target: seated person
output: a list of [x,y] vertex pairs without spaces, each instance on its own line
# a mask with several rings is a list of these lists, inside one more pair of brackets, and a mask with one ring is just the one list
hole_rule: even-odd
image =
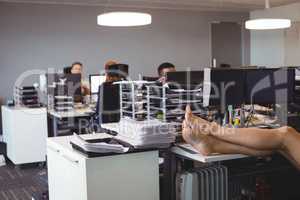
[[[99,86],[98,98],[96,108],[96,114],[99,114],[100,110],[100,104],[105,102],[100,102],[103,98],[102,94],[101,94],[104,88],[106,89],[111,88],[111,89],[119,92],[118,89],[115,88],[120,86],[114,86],[113,84],[114,82],[121,81],[121,76],[116,73],[112,73],[108,70],[110,70],[110,67],[112,67],[117,64],[115,63],[117,62],[112,62],[108,63],[108,61],[105,65],[106,77],[106,81],[103,83],[104,84]],[[114,122],[118,120],[118,113],[114,113],[116,112],[110,114],[108,113],[104,113],[102,116],[102,122],[106,123],[107,122]],[[117,94],[111,94],[112,102],[113,100],[112,105],[110,105],[108,109],[116,110],[116,107],[120,107],[121,106],[116,104],[117,101],[120,102],[119,97],[119,93]],[[96,119],[99,120],[101,119]]]
[[166,77],[165,77],[167,72],[175,72],[176,70],[175,66],[172,63],[166,62],[164,63],[163,63],[159,66],[157,70],[158,70],[158,73],[159,77],[158,81],[162,83],[165,83]]
[[118,64],[118,62],[113,60],[108,60],[105,64],[105,68],[106,82],[109,82],[114,81],[112,76],[110,76],[108,75],[109,67],[113,65]]
[[[81,74],[81,78],[82,77],[83,71],[83,67],[82,63],[78,62],[74,62],[71,67],[71,74]],[[83,96],[90,95],[90,93],[89,84],[85,81],[82,79],[81,86],[81,92]]]
[[109,68],[109,66],[116,64],[118,64],[118,62],[114,60],[108,60],[105,64],[105,70],[108,70]]
[[190,106],[187,106],[186,110],[185,119],[183,123],[183,137],[186,142],[190,144],[202,154],[205,155],[210,155],[214,153],[229,154],[241,154],[253,156],[264,156],[269,155],[275,152],[279,152],[291,162],[300,170],[300,133],[292,128],[287,126],[275,129],[245,128],[234,128],[222,127],[214,122],[209,122],[194,115],[192,113]]

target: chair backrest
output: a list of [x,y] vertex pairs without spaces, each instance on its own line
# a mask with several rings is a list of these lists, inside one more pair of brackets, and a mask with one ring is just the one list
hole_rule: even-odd
[[148,76],[144,76],[141,78],[145,81],[152,81],[150,82],[156,81],[160,78],[158,77],[152,77]]
[[129,66],[127,64],[123,64],[119,63],[120,64],[114,64],[109,66],[109,69],[106,70],[107,75],[113,77],[118,77],[120,79],[126,79],[129,73]]
[[71,74],[71,71],[72,67],[70,66],[66,66],[68,67],[64,67],[63,70],[64,74]]
[[99,123],[108,123],[119,122],[120,120],[120,96],[119,89],[120,91],[119,85],[114,85],[113,83],[109,82],[104,82],[99,88],[99,114],[98,112],[99,118]]

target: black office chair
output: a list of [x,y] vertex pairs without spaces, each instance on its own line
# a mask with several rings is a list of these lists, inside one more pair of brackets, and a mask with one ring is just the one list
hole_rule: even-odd
[[106,82],[101,85],[99,89],[99,94],[100,98],[99,105],[99,121],[101,124],[104,123],[108,123],[119,122],[120,120],[120,96],[119,89],[120,91],[119,85],[114,85],[114,84],[110,82]]
[[123,64],[119,63],[120,64],[116,64],[110,65],[108,70],[106,70],[108,76],[117,77],[121,79],[122,80],[126,79],[128,75],[129,71],[129,66],[127,64]]
[[115,85],[111,82],[106,82],[99,86],[98,99],[95,112],[93,115],[89,125],[95,132],[106,132],[114,135],[118,134],[112,131],[106,130],[101,127],[101,124],[106,123],[112,123],[119,122],[120,120],[120,102],[119,89],[119,85]]
[[68,67],[64,67],[63,70],[64,74],[71,74],[71,71],[72,67],[70,66],[66,66]]
[[152,77],[144,76],[141,78],[145,81],[148,81],[153,82],[158,80],[160,78],[158,77]]

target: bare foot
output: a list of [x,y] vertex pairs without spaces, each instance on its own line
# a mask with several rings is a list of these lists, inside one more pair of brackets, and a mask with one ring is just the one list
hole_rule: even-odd
[[207,135],[200,134],[194,131],[185,120],[183,123],[183,127],[182,134],[183,138],[186,142],[190,144],[198,151],[203,155],[207,156],[212,154],[213,153],[214,153],[212,140],[211,136]]
[[192,128],[194,132],[205,135],[212,135],[217,134],[217,133],[220,129],[219,125],[218,124],[214,122],[210,123],[210,122],[203,119],[193,114],[189,105],[186,108],[185,118],[185,122]]
[[190,144],[200,153],[205,156],[209,156],[213,154],[219,153],[224,154],[241,154],[255,156],[263,156],[270,155],[274,152],[270,151],[265,151],[253,149],[246,147],[226,142],[217,138],[213,136],[207,135],[203,135],[199,134],[195,136],[195,132],[194,134],[193,131],[190,127],[185,125],[183,128],[183,137],[186,142]]

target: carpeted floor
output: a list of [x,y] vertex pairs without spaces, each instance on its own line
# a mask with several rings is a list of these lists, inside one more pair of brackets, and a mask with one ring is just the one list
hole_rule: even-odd
[[32,200],[34,196],[38,196],[47,190],[47,178],[46,169],[38,166],[28,166],[16,167],[10,164],[5,165],[7,166],[0,167],[0,200]]

